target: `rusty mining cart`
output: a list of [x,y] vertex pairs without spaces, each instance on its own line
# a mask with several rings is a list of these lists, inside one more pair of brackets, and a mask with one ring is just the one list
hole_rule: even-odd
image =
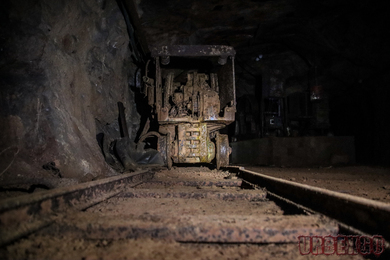
[[146,74],[143,78],[144,86],[143,92],[147,97],[148,103],[152,108],[152,118],[158,121],[158,131],[153,131],[143,134],[139,141],[154,135],[158,137],[157,149],[161,154],[166,165],[171,168],[173,163],[215,163],[218,169],[229,164],[229,155],[232,151],[229,146],[228,135],[219,133],[219,130],[234,122],[236,109],[234,62],[235,50],[229,46],[207,45],[203,46],[180,46],[163,46],[152,48],[151,55],[154,60],[155,69],[148,71],[148,64],[146,68]]

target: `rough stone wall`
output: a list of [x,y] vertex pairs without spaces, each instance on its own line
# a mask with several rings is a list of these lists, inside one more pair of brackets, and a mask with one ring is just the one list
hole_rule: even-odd
[[124,102],[130,134],[134,136],[139,119],[135,106],[133,92],[128,88],[132,82],[136,67],[131,61],[125,22],[115,0],[27,0],[9,0],[2,3],[0,38],[1,49],[0,54],[0,180],[4,183],[11,180],[20,179],[54,177],[53,173],[59,174],[57,170],[44,170],[42,166],[52,161],[63,177],[88,180],[94,177],[116,174],[105,162],[96,137],[103,127],[111,126],[111,134],[119,136],[117,101]]

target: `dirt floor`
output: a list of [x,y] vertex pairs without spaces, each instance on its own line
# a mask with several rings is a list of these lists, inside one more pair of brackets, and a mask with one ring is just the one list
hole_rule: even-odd
[[[236,244],[202,243],[181,243],[168,239],[139,238],[135,239],[123,238],[118,239],[85,237],[78,235],[72,234],[73,230],[66,232],[57,232],[55,227],[49,227],[40,232],[0,249],[0,259],[149,259],[284,259],[291,260],[295,259],[304,260],[313,259],[317,260],[344,259],[365,259],[360,255],[329,255],[301,255],[298,243]],[[283,210],[271,201],[266,200],[214,201],[210,198],[196,199],[164,198],[154,194],[154,198],[143,198],[115,197],[81,212],[70,213],[64,216],[61,223],[78,223],[77,228],[81,230],[89,230],[95,225],[102,225],[113,222],[167,222],[163,219],[155,216],[171,216],[170,220],[186,216],[199,216],[210,214],[217,216],[250,216],[283,217]],[[386,202],[390,202],[390,181],[388,168],[355,167],[325,168],[304,168],[244,167],[250,170],[293,181]],[[226,171],[219,171],[205,167],[190,167],[182,168],[178,167],[173,170],[162,169],[156,173],[154,180],[163,181],[192,180],[199,181],[240,180]],[[190,193],[203,192],[229,192],[233,194],[241,192],[239,187],[214,186],[189,187],[151,184],[147,183],[128,190],[130,191],[141,190],[155,193],[156,187],[168,192],[182,192],[186,191]],[[263,192],[260,190],[247,190],[248,195],[254,192]]]
[[383,202],[390,203],[390,168],[377,167],[361,166],[332,167],[320,168],[290,168],[270,167],[244,166],[244,168],[253,171],[267,175],[284,179],[300,183],[327,189],[338,192],[349,194],[366,198]]
[[114,241],[106,240],[93,240],[75,239],[68,237],[55,237],[33,236],[28,239],[23,240],[20,244],[8,247],[8,254],[12,255],[12,259],[78,259],[87,260],[110,259],[172,259],[176,260],[181,259],[188,259],[217,260],[227,259],[231,260],[235,259],[266,260],[276,259],[295,260],[343,260],[358,259],[363,260],[364,258],[359,255],[352,256],[344,255],[339,256],[335,255],[326,256],[322,255],[315,256],[311,255],[301,255],[297,244],[270,244],[266,245],[246,244],[237,244],[227,245],[209,244],[179,243],[172,241],[163,241],[148,239],[140,239],[136,240],[126,239]]

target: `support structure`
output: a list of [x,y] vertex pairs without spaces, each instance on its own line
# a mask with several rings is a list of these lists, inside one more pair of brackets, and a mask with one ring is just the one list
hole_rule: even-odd
[[175,163],[211,163],[215,161],[217,168],[229,165],[229,156],[231,152],[227,135],[221,134],[218,131],[231,123],[235,120],[236,104],[234,70],[234,58],[235,52],[233,48],[229,46],[208,45],[204,46],[190,46],[163,46],[151,48],[151,52],[155,65],[155,71],[149,76],[144,76],[144,92],[148,99],[148,103],[152,108],[152,113],[159,126],[157,147],[169,169]]

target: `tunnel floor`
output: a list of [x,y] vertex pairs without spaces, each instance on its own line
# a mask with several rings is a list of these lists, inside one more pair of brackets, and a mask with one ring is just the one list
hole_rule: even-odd
[[267,175],[317,187],[352,195],[383,202],[390,203],[390,177],[389,179],[390,168],[381,167],[359,166],[330,167],[298,168],[274,167],[266,167],[243,165],[246,169]]
[[[113,197],[82,212],[69,212],[61,222],[66,224],[77,223],[79,229],[57,229],[62,232],[55,232],[56,226],[46,228],[0,250],[0,255],[4,254],[10,259],[170,259],[296,259],[340,259],[337,255],[326,256],[322,255],[301,255],[296,243],[261,243],[253,244],[185,242],[180,243],[168,238],[164,239],[148,238],[131,239],[126,237],[118,239],[93,237],[82,237],[77,231],[90,230],[97,223],[113,223],[112,219],[119,221],[146,221],[159,223],[166,221],[162,219],[152,219],[157,213],[170,215],[176,218],[187,215],[202,215],[211,212],[215,215],[220,216],[233,214],[248,216],[264,216],[271,219],[281,217],[289,217],[284,215],[284,210],[273,202],[266,199],[252,200],[231,200],[226,201],[209,198],[184,200],[188,198],[163,198],[158,195],[156,189],[160,189],[163,192],[169,192],[186,190],[190,194],[215,190],[222,193],[228,192],[232,194],[244,192],[248,195],[263,194],[264,190],[243,190],[238,187],[221,186],[175,187],[167,182],[198,181],[207,182],[226,181],[234,182],[240,180],[226,171],[212,170],[206,167],[176,167],[171,171],[162,168],[155,175],[154,182],[144,183],[129,191],[141,195],[144,190],[156,193],[151,197],[139,197],[135,198],[123,196]],[[258,172],[265,173],[270,175],[285,171],[291,173],[283,176],[292,180],[305,177],[309,179],[310,175],[303,175],[304,170],[309,171],[308,169],[288,169],[269,167],[255,167]],[[347,256],[342,259],[363,259],[361,255]],[[292,217],[304,218],[309,216],[298,215]],[[316,226],[322,224],[318,222]]]

